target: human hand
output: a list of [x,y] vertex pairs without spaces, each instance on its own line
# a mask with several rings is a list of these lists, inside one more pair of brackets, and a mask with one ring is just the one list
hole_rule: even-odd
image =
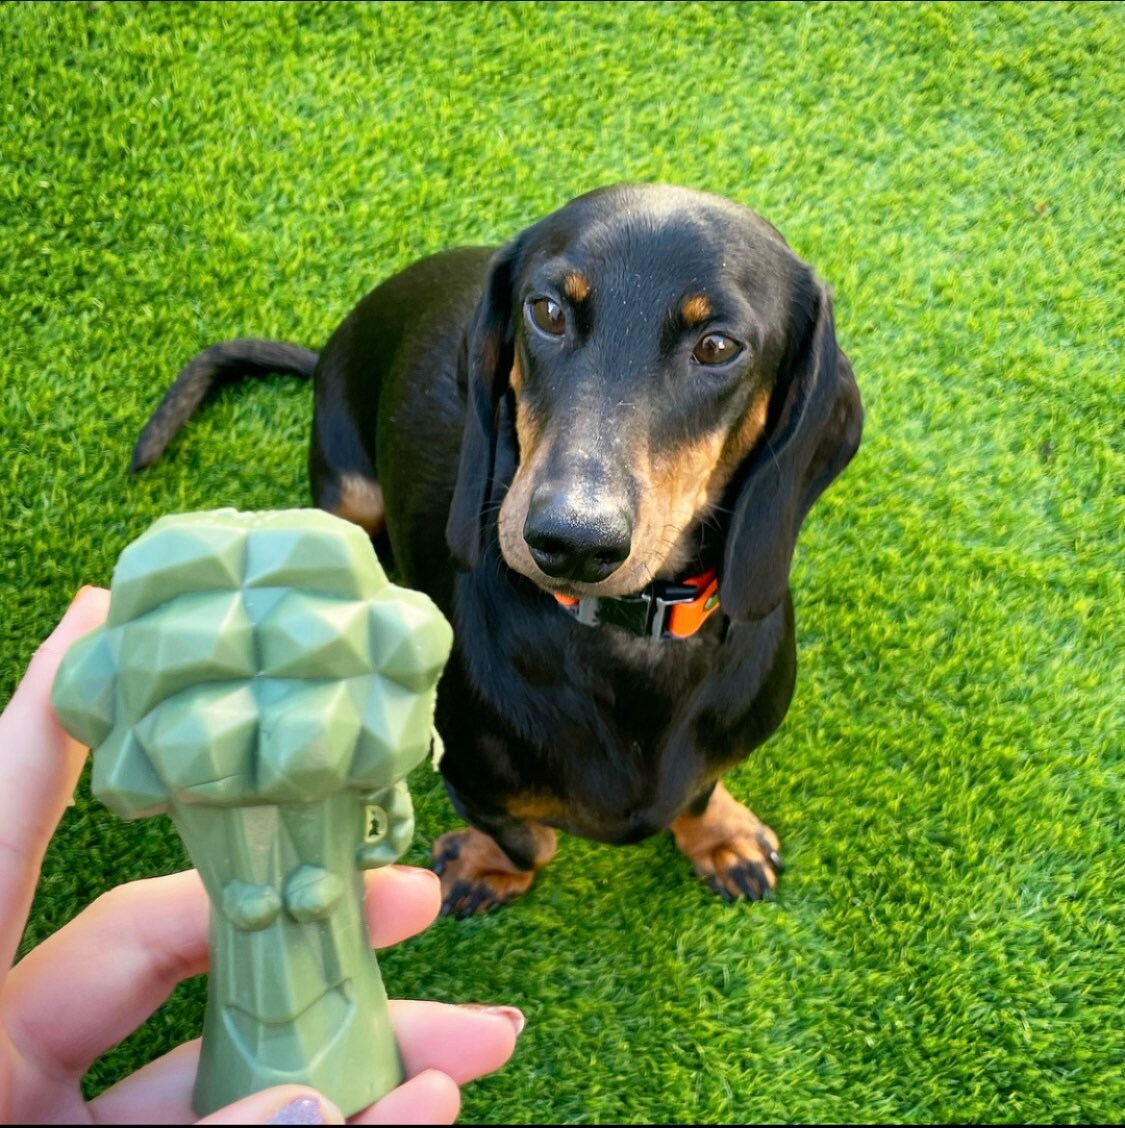
[[[80,1079],[95,1059],[149,1018],[180,980],[207,971],[209,902],[195,871],[125,884],[104,895],[11,968],[33,896],[44,853],[81,773],[87,750],[63,732],[48,703],[56,670],[70,643],[105,620],[109,592],[85,587],[36,654],[0,720],[0,1123],[192,1123],[191,1094],[199,1053],[199,1039],[178,1047],[86,1103]],[[517,1009],[456,1006],[429,1002],[391,1001],[391,1012],[407,1078],[402,1085],[349,1121],[358,1124],[452,1123],[460,1107],[459,1085],[501,1067],[511,1055],[524,1019]],[[440,906],[440,882],[429,870],[392,866],[368,872],[365,908],[373,945],[382,948],[420,932],[434,920]],[[339,1109],[313,1089],[281,1085],[249,1096],[205,1118],[199,1123],[343,1123]]]

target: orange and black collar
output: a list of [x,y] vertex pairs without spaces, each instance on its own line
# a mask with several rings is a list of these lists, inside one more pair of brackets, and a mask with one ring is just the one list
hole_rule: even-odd
[[679,582],[655,582],[637,595],[578,599],[556,594],[555,600],[580,622],[591,626],[610,625],[624,629],[640,637],[656,639],[686,638],[695,634],[706,620],[719,608],[719,585],[716,571],[711,570],[698,577],[692,577]]

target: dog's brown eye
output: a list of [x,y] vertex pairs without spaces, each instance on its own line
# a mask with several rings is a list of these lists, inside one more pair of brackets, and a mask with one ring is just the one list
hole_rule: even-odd
[[693,357],[701,364],[707,366],[713,366],[725,364],[733,359],[741,352],[742,346],[736,341],[722,334],[710,333],[701,338],[693,350]]
[[559,304],[548,298],[537,298],[529,304],[532,318],[537,327],[547,334],[553,336],[560,336],[565,332],[566,324],[564,313]]

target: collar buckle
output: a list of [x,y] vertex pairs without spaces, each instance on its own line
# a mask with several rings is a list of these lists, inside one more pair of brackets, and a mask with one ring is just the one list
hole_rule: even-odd
[[719,606],[718,581],[714,570],[679,583],[654,583],[647,589],[632,596],[573,599],[555,595],[560,605],[574,615],[579,622],[589,626],[616,626],[638,636],[656,640],[691,637]]

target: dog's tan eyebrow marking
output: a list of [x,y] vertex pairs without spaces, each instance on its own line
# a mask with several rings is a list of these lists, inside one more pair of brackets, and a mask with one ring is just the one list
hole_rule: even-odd
[[701,293],[685,298],[680,307],[680,316],[684,325],[690,327],[700,324],[708,320],[713,315],[713,307],[709,298]]
[[575,270],[567,274],[563,283],[563,289],[565,293],[572,301],[581,302],[587,298],[590,292],[590,283],[584,274],[579,271]]

